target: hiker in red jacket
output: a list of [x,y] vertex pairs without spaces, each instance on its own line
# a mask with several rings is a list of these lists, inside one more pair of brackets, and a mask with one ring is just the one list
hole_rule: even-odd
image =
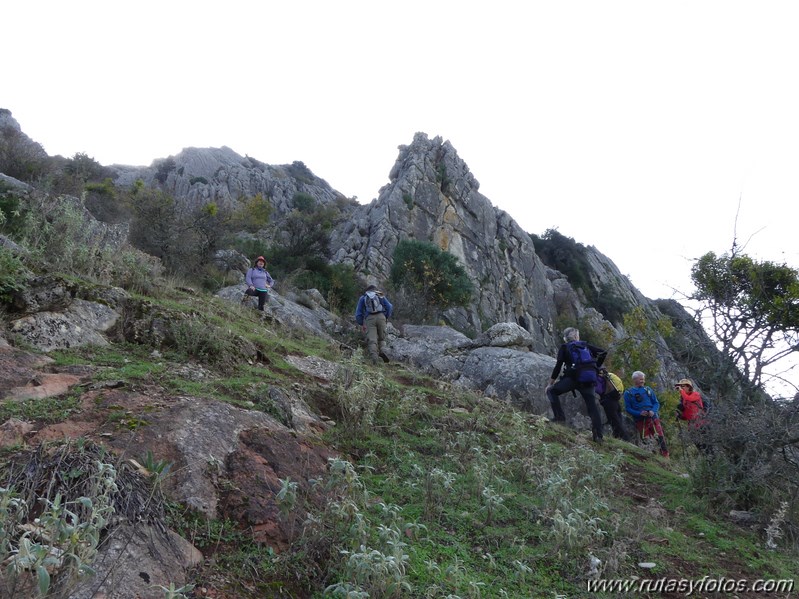
[[[685,378],[675,384],[675,388],[680,391],[680,401],[676,413],[676,417],[678,421],[683,420],[688,422],[692,429],[692,436],[699,434],[698,429],[706,424],[705,419],[706,409],[702,398],[700,394],[694,390],[693,382],[689,379]],[[700,451],[709,452],[709,446],[697,440],[695,444]]]
[[693,382],[689,379],[683,379],[675,384],[675,388],[680,391],[680,401],[677,410],[677,418],[681,420],[694,421],[694,425],[701,425],[705,410],[702,398],[700,394],[694,390]]

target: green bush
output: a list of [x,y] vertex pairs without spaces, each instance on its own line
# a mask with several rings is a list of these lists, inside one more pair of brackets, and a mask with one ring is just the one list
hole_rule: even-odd
[[254,233],[266,227],[270,220],[273,211],[273,207],[270,201],[259,193],[252,197],[247,197],[239,198],[240,206],[233,212],[231,225],[235,229],[242,230]]
[[159,183],[163,184],[165,183],[170,172],[176,169],[176,162],[174,158],[170,156],[159,163],[156,171],[155,178]]
[[0,303],[7,303],[10,299],[12,294],[16,291],[23,289],[26,281],[26,269],[20,260],[13,254],[5,248],[0,247]]
[[432,243],[413,240],[403,240],[397,246],[394,253],[390,277],[392,284],[396,289],[405,291],[407,295],[418,297],[422,304],[421,308],[427,313],[457,306],[466,306],[472,298],[473,286],[464,269],[455,256],[443,251]]
[[13,235],[18,233],[24,223],[25,217],[25,205],[21,198],[15,194],[13,190],[0,180],[0,232]]
[[292,198],[292,202],[295,209],[302,213],[308,213],[313,212],[317,202],[313,196],[307,193],[301,192],[296,192]]

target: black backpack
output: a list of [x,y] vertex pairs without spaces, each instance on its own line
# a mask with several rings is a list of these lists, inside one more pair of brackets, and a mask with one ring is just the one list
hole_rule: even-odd
[[380,298],[377,293],[371,292],[367,292],[365,295],[365,307],[368,314],[380,313],[384,311],[384,308]]
[[577,382],[584,383],[590,383],[595,384],[597,381],[597,367],[596,360],[592,355],[585,341],[572,341],[567,344],[567,348],[572,359],[573,376]]

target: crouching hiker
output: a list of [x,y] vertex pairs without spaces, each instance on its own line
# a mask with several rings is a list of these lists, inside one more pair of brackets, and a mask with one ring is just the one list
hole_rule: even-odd
[[629,435],[623,424],[620,402],[621,398],[621,394],[624,390],[623,383],[617,375],[608,371],[606,368],[602,367],[598,371],[597,383],[595,389],[596,393],[599,397],[600,404],[603,408],[608,421],[611,426],[614,437],[625,441],[629,441]]
[[[546,388],[546,393],[553,411],[553,422],[565,422],[565,416],[560,401],[559,396],[570,391],[578,391],[584,399],[587,411],[592,423],[592,430],[593,440],[601,443],[603,439],[602,421],[596,403],[594,392],[597,379],[597,368],[604,361],[607,351],[580,340],[579,330],[571,327],[564,330],[563,337],[564,343],[559,350],[556,363]],[[564,368],[563,374],[558,382],[554,382],[560,374],[562,368]]]
[[655,393],[650,387],[645,385],[645,373],[636,370],[632,375],[633,387],[624,390],[624,398],[626,411],[634,418],[636,427],[642,439],[657,436],[661,455],[668,458],[669,452],[665,440],[663,431],[659,416],[659,409],[660,405]]
[[355,319],[367,336],[367,346],[369,355],[373,364],[377,364],[379,358],[386,362],[390,361],[383,350],[386,334],[387,319],[391,317],[393,306],[380,290],[375,285],[369,285],[359,300],[356,308]]

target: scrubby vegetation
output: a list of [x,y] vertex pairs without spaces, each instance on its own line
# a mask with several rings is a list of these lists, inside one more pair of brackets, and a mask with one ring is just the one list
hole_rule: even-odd
[[[224,515],[210,522],[175,502],[165,506],[165,520],[211,558],[193,574],[193,584],[228,597],[292,596],[297,597],[534,597],[543,592],[583,597],[589,577],[624,578],[642,574],[636,565],[644,560],[657,563],[650,576],[700,577],[704,575],[785,579],[795,577],[790,528],[777,518],[773,523],[779,533],[742,529],[725,521],[715,502],[701,495],[700,477],[685,478],[679,472],[699,468],[692,446],[677,449],[671,464],[629,444],[611,441],[598,451],[586,436],[547,424],[542,418],[516,411],[506,404],[458,389],[402,368],[374,369],[357,354],[347,359],[316,339],[281,332],[268,338],[250,332],[249,317],[221,304],[201,318],[209,324],[222,317],[234,333],[257,343],[270,363],[271,382],[288,387],[304,378],[282,358],[291,354],[322,354],[342,365],[334,386],[326,391],[305,381],[315,406],[338,422],[322,439],[339,454],[329,461],[328,474],[310,490],[285,477],[276,495],[280,516],[290,534],[290,547],[279,551],[255,541],[246,524]],[[256,399],[265,374],[244,363],[220,366],[194,351],[195,342],[179,343],[154,363],[147,347],[84,348],[56,353],[59,363],[102,365],[98,380],[125,380],[129,385],[166,386],[180,393],[190,393],[270,412],[276,408]],[[163,363],[181,362],[191,355],[212,374],[201,386],[175,380]],[[147,413],[120,413],[116,427],[147,426]],[[170,477],[169,465],[150,455],[146,469]],[[194,332],[211,339],[215,332],[198,327]],[[778,545],[778,551],[766,549],[768,539]],[[199,301],[185,309],[196,311]]]
[[624,314],[630,308],[612,287],[595,284],[589,275],[591,269],[588,263],[585,246],[560,233],[555,229],[549,229],[540,236],[531,233],[537,255],[547,265],[565,274],[574,289],[582,291],[588,303],[605,316],[607,320],[616,324],[621,323]]
[[390,278],[394,290],[399,293],[402,301],[398,301],[397,317],[402,318],[409,314],[420,321],[436,321],[439,315],[448,308],[468,305],[473,293],[473,286],[464,269],[455,256],[443,251],[432,243],[413,240],[402,240],[397,245],[394,252]]

